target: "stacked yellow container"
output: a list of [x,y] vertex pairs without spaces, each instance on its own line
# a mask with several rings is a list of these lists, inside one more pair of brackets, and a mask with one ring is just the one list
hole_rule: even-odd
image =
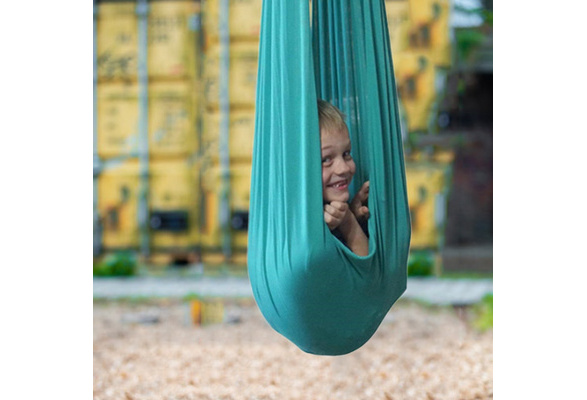
[[454,155],[451,151],[444,151],[429,155],[415,153],[406,161],[406,173],[408,185],[407,192],[412,224],[411,248],[416,249],[440,249],[444,243],[444,229],[446,221],[446,204],[451,176],[451,166]]
[[[202,163],[203,219],[201,240],[203,261],[210,263],[226,262],[226,241],[231,245],[231,262],[244,263],[247,244],[247,229],[251,166],[255,116],[255,99],[262,0],[228,0],[228,15],[221,12],[221,0],[207,0],[203,9],[203,26],[205,38],[205,46],[203,68],[203,88],[204,98],[202,136]],[[228,93],[221,93],[223,75],[221,51],[228,44]],[[222,41],[220,28],[223,23],[228,23],[228,41]],[[221,105],[222,96],[227,96],[229,108],[228,115],[224,115]],[[227,118],[228,132],[222,132],[222,119]],[[220,157],[222,152],[228,152],[228,163]],[[228,229],[221,224],[229,218]],[[221,142],[223,137],[227,133],[228,139],[226,143]],[[223,204],[228,205],[228,209],[222,210]]]
[[[450,18],[450,0],[386,0],[386,6],[397,87],[408,133],[433,133],[435,121],[435,109],[442,95],[446,70],[451,65]],[[435,254],[435,273],[441,273],[441,259],[439,251],[444,244],[444,235],[447,203],[452,171],[452,151],[421,152],[417,149],[412,149],[412,153],[406,157],[406,168],[407,190],[412,226],[411,250]]]
[[[205,262],[225,262],[226,238],[233,252],[230,262],[245,261],[250,180],[255,114],[255,97],[262,0],[228,0],[229,15],[220,12],[220,0],[208,0],[202,3],[193,1],[152,1],[148,2],[147,23],[147,49],[148,99],[146,123],[148,133],[148,192],[140,195],[143,179],[139,158],[140,140],[139,25],[136,2],[102,2],[98,5],[97,28],[97,148],[102,167],[98,180],[98,207],[103,230],[102,241],[105,249],[139,248],[141,244],[139,225],[139,197],[147,196],[149,208],[149,245],[153,253],[180,254],[200,248]],[[448,37],[449,0],[387,0],[386,4],[397,85],[410,132],[427,130],[432,109],[437,97],[438,69],[450,65],[450,43]],[[407,167],[409,198],[414,217],[413,244],[417,247],[436,247],[440,242],[440,229],[434,216],[447,181],[444,166],[434,163],[413,161]],[[229,114],[223,115],[221,87],[222,74],[220,28],[222,23],[228,23],[228,92]],[[223,122],[227,122],[228,141],[221,144]],[[220,155],[228,152],[228,164]],[[228,233],[223,221],[230,220]],[[222,209],[227,198],[229,207]]]
[[451,52],[449,19],[450,15],[450,0],[387,0],[386,5],[391,44],[396,77],[397,86],[407,122],[407,131],[412,132],[428,132],[434,117],[433,113],[435,104],[441,94],[443,77],[443,69],[449,67],[451,63]]
[[433,274],[438,275],[442,274],[442,260],[441,251],[444,245],[445,230],[447,217],[447,205],[452,176],[452,164],[454,156],[453,150],[442,150],[431,153],[419,151],[413,152],[406,160],[406,169],[407,191],[412,227],[410,250],[413,253],[422,253],[430,257],[433,263]]
[[97,26],[97,151],[101,161],[102,169],[98,178],[98,206],[102,228],[102,243],[105,251],[124,248],[138,249],[140,245],[139,205],[141,196],[146,197],[148,206],[148,229],[149,247],[152,254],[163,252],[181,257],[195,252],[199,245],[199,217],[200,213],[198,167],[195,162],[199,144],[198,131],[200,94],[201,90],[199,64],[199,3],[192,1],[150,1],[147,10],[147,66],[148,80],[147,95],[148,175],[145,193],[141,193],[141,180],[139,154],[140,83],[138,78],[139,60],[139,19],[136,2],[102,2],[98,3]]

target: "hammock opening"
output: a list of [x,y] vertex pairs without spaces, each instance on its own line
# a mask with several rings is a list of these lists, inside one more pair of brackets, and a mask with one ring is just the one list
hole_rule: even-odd
[[[364,257],[369,255],[369,238],[368,221],[370,217],[368,208],[369,186],[369,181],[358,182],[354,179],[358,167],[353,155],[354,154],[346,115],[339,108],[324,100],[318,100],[317,104],[319,117],[319,125],[321,153],[322,197],[324,209],[324,221],[332,235],[333,235],[356,255]],[[359,189],[354,194],[351,190],[352,184]]]

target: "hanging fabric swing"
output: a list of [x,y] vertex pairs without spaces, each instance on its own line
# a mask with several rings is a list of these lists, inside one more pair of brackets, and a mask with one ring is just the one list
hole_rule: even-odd
[[[269,324],[305,352],[323,355],[341,355],[356,350],[370,339],[393,304],[406,289],[406,266],[410,237],[410,225],[397,98],[391,56],[384,0],[313,0],[311,30],[308,0],[264,0],[263,4],[256,104],[256,122],[253,156],[248,247],[248,271],[256,302]],[[357,168],[350,190],[351,198],[366,180],[370,180],[369,207],[371,216],[368,222],[369,254],[363,257],[354,254],[330,232],[323,216],[320,135],[317,104],[318,97],[330,102],[346,113],[353,155]]]

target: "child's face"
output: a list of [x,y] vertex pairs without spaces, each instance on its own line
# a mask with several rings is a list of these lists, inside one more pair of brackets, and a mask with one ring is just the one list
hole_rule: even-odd
[[345,202],[349,200],[349,185],[355,173],[356,167],[354,162],[350,154],[351,150],[351,145],[348,130],[345,128],[341,130],[333,130],[321,129],[322,176],[323,190],[323,202],[329,203],[335,200]]

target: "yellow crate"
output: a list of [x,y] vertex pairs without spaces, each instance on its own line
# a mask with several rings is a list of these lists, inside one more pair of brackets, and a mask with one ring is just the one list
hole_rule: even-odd
[[409,9],[410,17],[410,25],[407,32],[408,49],[421,51],[425,51],[432,62],[436,66],[449,67],[452,62],[450,31],[450,19],[451,5],[450,0],[419,0],[417,1],[411,1]]
[[406,168],[407,190],[408,200],[411,216],[412,228],[411,249],[435,249],[443,245],[446,207],[448,193],[449,173],[448,164],[442,163],[414,162],[406,162]]
[[97,92],[97,136],[98,142],[97,144],[99,156],[105,158],[115,157],[133,154],[138,151],[138,120],[139,116],[138,99],[138,86],[134,84],[103,83],[98,85]]
[[398,53],[407,49],[409,44],[408,35],[411,26],[410,13],[410,5],[408,0],[401,1],[393,0],[387,0],[385,3],[387,16],[388,28],[390,36],[391,48],[393,56]]
[[192,248],[199,245],[200,236],[199,232],[200,220],[199,173],[197,166],[191,164],[184,159],[153,161],[150,166],[149,192],[150,208],[153,212],[178,211],[188,212],[188,230],[179,232],[159,231],[151,230],[151,241],[153,249],[173,249]]
[[428,23],[434,19],[437,12],[435,8],[439,7],[437,6],[438,0],[409,0],[410,6],[410,19],[413,25],[417,25],[424,24]]
[[100,3],[97,24],[97,71],[99,79],[113,80],[118,79],[136,79],[137,74],[138,44],[138,20],[136,14],[136,3],[132,2],[124,3]]
[[433,22],[430,27],[431,42],[430,47],[431,59],[436,66],[449,67],[452,65],[452,45],[450,37],[450,19],[451,5],[450,0],[437,0],[439,11],[438,17]]
[[[236,110],[231,112],[229,116],[229,155],[231,159],[237,161],[250,160],[252,156],[255,121],[255,109],[250,110]],[[217,111],[206,111],[203,115],[202,140],[202,146],[206,155],[216,162],[219,160],[219,148],[220,124],[221,114]]]
[[[189,155],[197,151],[198,82],[188,81],[153,82],[149,85],[148,94],[148,112],[149,154],[154,157],[175,157]],[[138,123],[139,119],[138,84],[112,83],[103,83],[98,85],[97,94],[98,99],[97,106],[98,118],[97,123],[98,153],[101,158],[110,158],[137,154],[139,147]]]
[[164,1],[160,2],[151,2],[149,6],[148,27],[148,72],[150,77],[191,78],[200,75],[197,69],[198,43],[198,36],[200,12],[200,3],[192,1]]
[[98,208],[102,225],[102,242],[105,249],[128,248],[137,248],[139,244],[139,232],[137,220],[139,180],[139,165],[137,160],[128,160],[128,161],[112,165],[106,164],[107,168],[103,170],[98,179]]
[[[262,0],[229,0],[229,34],[232,39],[244,39],[259,40],[260,30],[262,7]],[[214,42],[218,40],[220,19],[219,12],[219,0],[207,0],[205,4],[203,11],[204,28],[209,41]]]
[[[229,100],[231,106],[237,106],[254,107],[255,101],[259,43],[239,43],[231,45],[229,51]],[[206,51],[204,64],[203,79],[203,89],[205,101],[208,108],[217,108],[219,104],[220,86],[220,45],[216,45],[211,47]]]
[[[204,250],[221,248],[222,244],[222,228],[220,225],[220,205],[223,186],[222,173],[221,167],[217,165],[210,165],[202,169],[202,197],[204,217],[201,234],[201,243]],[[229,203],[231,214],[235,212],[248,212],[249,205],[251,174],[251,165],[250,161],[237,164],[233,162],[230,167],[230,178]],[[244,249],[247,245],[247,233],[245,230],[239,231],[230,229],[232,248],[239,249]]]
[[[200,7],[199,3],[191,1],[167,1],[163,2],[150,2],[147,20],[147,70],[150,78],[193,78],[199,75],[197,59],[199,55],[197,34],[199,21]],[[139,20],[136,11],[136,2],[107,2],[98,4],[97,51],[98,77],[100,81],[133,81],[137,80]]]
[[[151,162],[149,166],[149,207],[153,216],[155,212],[178,211],[188,212],[188,230],[179,232],[150,230],[150,248],[155,250],[160,249],[190,249],[199,245],[199,222],[200,212],[198,167],[183,159]],[[139,172],[139,164],[137,159],[131,159],[121,162],[106,160],[104,169],[98,179],[98,206],[103,228],[103,244],[106,249],[127,248],[138,248],[140,236],[137,215],[140,183]]]
[[400,53],[394,57],[394,66],[399,95],[405,112],[408,126],[408,131],[427,131],[431,114],[432,108],[437,96],[435,84],[436,71],[434,66],[425,52],[419,52],[412,51]]
[[430,153],[426,151],[416,150],[412,151],[406,159],[406,162],[412,162],[416,164],[430,162],[443,165],[451,165],[454,160],[455,154],[453,150],[447,149],[435,149],[434,152]]
[[197,124],[198,118],[199,86],[197,81],[180,81],[176,82],[154,82],[149,85],[149,123],[149,152],[152,157],[167,156],[186,156],[192,154],[198,150]]

